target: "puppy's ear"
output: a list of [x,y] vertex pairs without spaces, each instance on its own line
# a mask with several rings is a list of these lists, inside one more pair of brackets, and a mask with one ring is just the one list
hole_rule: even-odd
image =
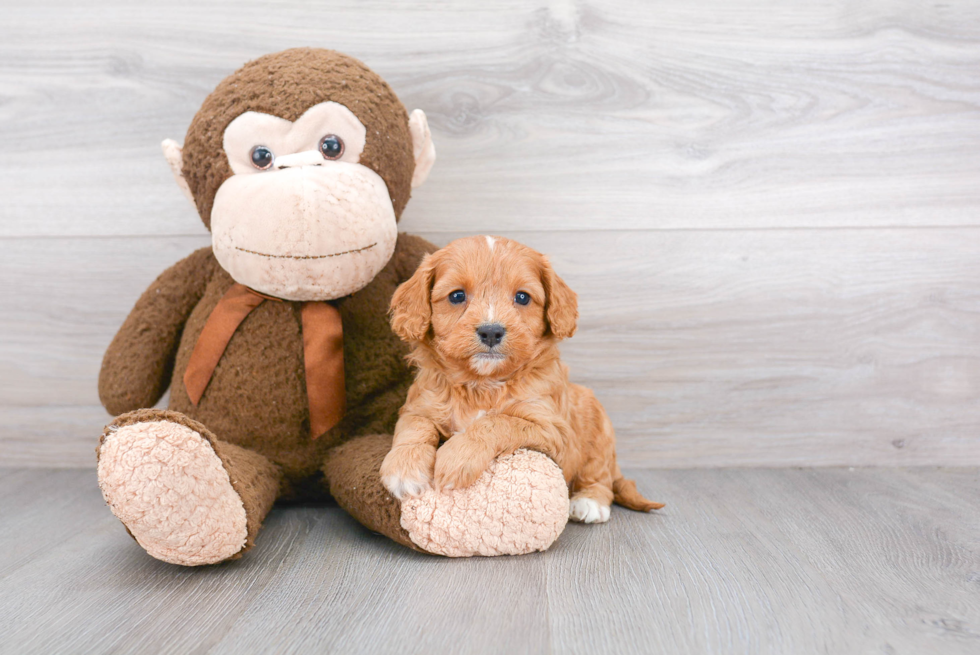
[[544,257],[542,265],[541,278],[546,294],[545,308],[550,334],[559,339],[564,339],[572,336],[576,332],[578,314],[577,301],[577,295],[554,271],[548,260]]
[[392,298],[390,307],[391,319],[391,326],[396,335],[407,342],[420,342],[424,340],[431,324],[431,291],[434,275],[434,265],[431,255],[427,254],[412,277],[397,288]]

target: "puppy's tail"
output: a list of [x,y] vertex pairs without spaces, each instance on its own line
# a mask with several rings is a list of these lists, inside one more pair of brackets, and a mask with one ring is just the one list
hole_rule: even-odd
[[639,511],[649,511],[662,508],[664,504],[650,501],[644,498],[637,489],[635,481],[624,478],[617,463],[613,467],[613,482],[614,502],[629,509]]

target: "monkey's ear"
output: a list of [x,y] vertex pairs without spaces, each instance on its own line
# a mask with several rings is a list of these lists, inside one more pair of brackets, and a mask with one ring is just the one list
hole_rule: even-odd
[[412,277],[397,288],[392,298],[390,308],[392,329],[396,335],[408,342],[421,342],[426,338],[431,324],[431,293],[434,277],[434,265],[431,255],[427,254]]
[[415,167],[410,187],[415,188],[424,183],[436,159],[436,154],[425,114],[421,109],[415,109],[410,113],[409,125],[413,143],[413,153],[415,161]]
[[572,336],[576,330],[578,314],[577,301],[577,295],[554,271],[549,261],[545,258],[542,263],[541,280],[546,293],[545,308],[550,333],[558,339],[564,339]]
[[166,139],[161,144],[162,150],[174,176],[178,186],[191,203],[196,207],[196,203],[187,182],[182,173],[182,146],[172,139]]

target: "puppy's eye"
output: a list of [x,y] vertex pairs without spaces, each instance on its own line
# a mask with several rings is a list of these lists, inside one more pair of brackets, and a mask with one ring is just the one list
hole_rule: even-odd
[[466,301],[466,296],[465,291],[461,290],[457,290],[449,293],[448,299],[451,304],[460,304]]
[[253,166],[260,170],[264,170],[268,169],[273,165],[275,158],[274,154],[268,147],[262,146],[254,146],[250,152],[250,159]]
[[343,140],[338,135],[330,134],[323,137],[319,143],[319,150],[324,158],[330,160],[335,160],[340,158],[343,154],[345,148]]
[[530,295],[527,292],[519,291],[515,296],[515,302],[520,305],[528,305],[531,299]]

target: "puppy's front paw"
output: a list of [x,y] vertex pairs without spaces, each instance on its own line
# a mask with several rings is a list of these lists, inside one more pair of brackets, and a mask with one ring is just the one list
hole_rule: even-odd
[[569,518],[575,521],[587,523],[602,523],[608,521],[610,517],[611,511],[609,505],[603,505],[591,498],[583,496],[578,496],[571,499],[569,509]]
[[432,446],[423,444],[396,446],[389,452],[383,461],[380,471],[382,483],[396,499],[400,500],[409,496],[417,496],[427,489],[431,488],[436,457],[436,448]]
[[437,489],[446,490],[466,488],[476,482],[494,459],[494,454],[472,440],[467,438],[462,434],[458,434],[441,446],[436,453],[434,481]]

